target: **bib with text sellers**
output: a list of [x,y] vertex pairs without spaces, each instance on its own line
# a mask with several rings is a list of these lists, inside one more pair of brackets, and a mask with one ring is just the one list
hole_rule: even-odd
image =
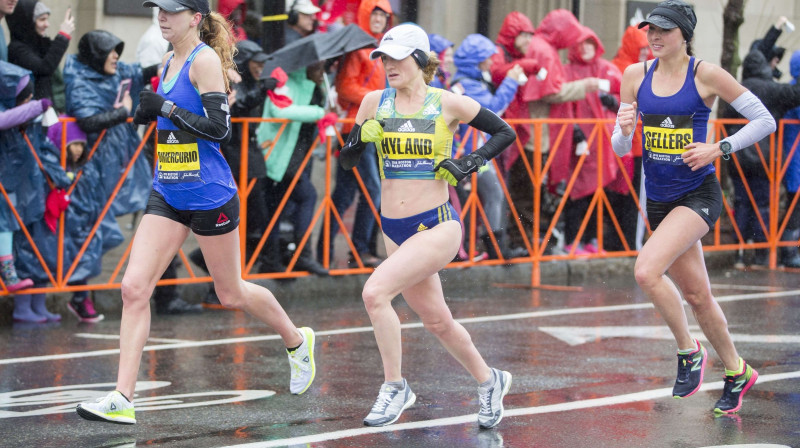
[[674,165],[684,165],[681,154],[686,151],[686,146],[693,142],[693,115],[674,115],[642,114],[644,145],[651,162]]

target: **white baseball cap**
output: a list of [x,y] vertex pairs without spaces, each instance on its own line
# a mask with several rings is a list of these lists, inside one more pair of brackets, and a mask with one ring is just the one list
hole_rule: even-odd
[[427,33],[419,26],[412,24],[402,24],[392,28],[386,32],[381,41],[379,47],[370,53],[370,59],[376,59],[384,54],[396,60],[401,60],[409,56],[416,50],[421,50],[427,55],[430,51],[430,45]]
[[285,4],[286,6],[286,12],[288,13],[293,10],[297,12],[309,15],[313,15],[320,12],[322,10],[313,4],[310,0],[287,0]]

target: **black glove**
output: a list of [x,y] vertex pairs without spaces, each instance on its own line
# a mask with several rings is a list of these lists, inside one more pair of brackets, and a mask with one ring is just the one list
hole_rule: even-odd
[[[474,152],[457,159],[447,159],[439,163],[435,169],[438,173],[440,178],[447,180],[450,184],[454,186],[470,174],[476,172],[485,164],[485,160],[479,155]],[[448,173],[443,173],[439,172],[440,168]]]
[[573,126],[573,145],[587,140],[585,135],[581,128],[576,124],[574,125]]
[[614,113],[618,112],[619,107],[619,103],[617,99],[613,95],[606,93],[600,93],[599,98],[600,96],[600,101],[604,107]]
[[156,117],[160,115],[163,104],[166,100],[158,94],[150,91],[140,91],[139,99],[140,101],[136,112],[139,113],[140,108],[144,117]]
[[278,80],[272,77],[271,77],[261,80],[261,84],[262,90],[266,91],[269,90],[274,90],[277,86]]
[[155,115],[150,115],[143,111],[141,104],[136,108],[133,118],[133,123],[136,125],[145,125],[152,121],[156,120],[157,116]]

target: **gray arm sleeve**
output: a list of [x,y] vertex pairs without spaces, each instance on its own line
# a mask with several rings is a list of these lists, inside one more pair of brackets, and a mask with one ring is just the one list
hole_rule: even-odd
[[[634,129],[629,136],[624,136],[623,134],[617,117],[611,140],[613,149],[616,154],[621,157],[627,154],[631,151],[633,137],[635,133],[636,125],[638,122],[638,113],[634,125]],[[629,103],[620,103],[620,111],[623,107],[632,106]]]
[[752,145],[764,138],[776,130],[776,125],[775,120],[760,100],[748,90],[733,101],[731,104],[737,112],[749,120],[749,123],[734,134],[722,140],[730,142],[733,152]]

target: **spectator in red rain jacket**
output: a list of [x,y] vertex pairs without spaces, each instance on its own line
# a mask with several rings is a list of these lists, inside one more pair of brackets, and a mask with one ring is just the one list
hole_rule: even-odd
[[[627,183],[617,183],[619,168],[611,147],[610,136],[613,132],[614,122],[619,105],[619,92],[622,74],[612,63],[602,58],[605,50],[601,42],[592,29],[582,26],[582,36],[579,43],[570,48],[568,55],[569,63],[563,67],[566,82],[593,77],[603,80],[604,86],[595,94],[587,94],[584,100],[552,105],[551,114],[577,118],[603,118],[613,120],[604,126],[605,130],[594,131],[596,124],[575,124],[573,138],[568,140],[562,139],[558,151],[550,152],[553,159],[549,180],[556,183],[570,178],[583,156],[583,162],[564,209],[565,236],[570,252],[575,242],[580,225],[598,187],[621,193],[627,193]],[[575,248],[575,253],[598,253],[596,223],[593,217]],[[602,179],[598,178],[598,165],[602,159]],[[602,158],[599,149],[602,144]]]
[[[561,118],[551,113],[551,105],[554,104],[584,99],[588,94],[596,91],[598,87],[598,78],[592,77],[570,81],[566,80],[557,50],[573,47],[580,41],[583,32],[580,24],[570,11],[559,9],[550,12],[543,19],[530,41],[525,54],[526,58],[535,60],[546,72],[546,76],[529,77],[528,82],[520,88],[522,100],[528,103],[528,118],[538,119],[545,118]],[[530,235],[533,221],[533,201],[530,177],[523,161],[516,160],[511,166],[509,173],[510,193],[519,213],[519,218]],[[544,155],[549,152],[551,140],[559,137],[559,132],[564,124],[541,126],[540,150]],[[520,141],[524,145],[529,162],[536,147],[533,137],[523,141],[520,133]],[[572,129],[570,125],[560,138],[572,141]],[[519,157],[520,151],[507,151],[513,156]],[[547,226],[550,224],[543,219],[542,225]]]
[[[526,56],[528,47],[535,30],[533,25],[529,18],[520,12],[514,11],[507,15],[501,27],[496,41],[498,52],[491,57],[493,62],[490,70],[493,84],[500,85],[506,77],[508,71],[515,65],[520,65],[526,77],[530,79],[535,77],[539,69],[539,65],[537,61]],[[512,119],[529,118],[526,102],[522,98],[522,89],[520,88],[503,115],[504,118]],[[502,153],[498,158],[502,171],[507,171],[519,154],[518,150],[514,148]],[[529,140],[530,136],[529,126],[518,125],[514,127],[520,141],[524,144]]]
[[235,38],[238,41],[248,39],[243,26],[247,10],[245,0],[219,0],[218,5],[218,12],[229,21]]

